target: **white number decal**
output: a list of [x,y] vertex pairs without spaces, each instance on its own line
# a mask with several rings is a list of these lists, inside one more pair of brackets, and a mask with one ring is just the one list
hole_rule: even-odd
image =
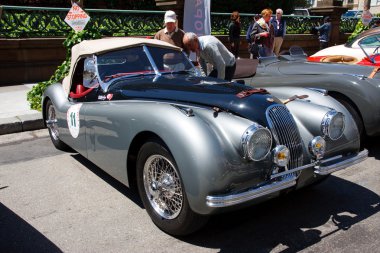
[[67,122],[70,133],[73,138],[77,138],[79,134],[80,130],[80,119],[79,114],[82,104],[77,104],[70,107],[67,112]]

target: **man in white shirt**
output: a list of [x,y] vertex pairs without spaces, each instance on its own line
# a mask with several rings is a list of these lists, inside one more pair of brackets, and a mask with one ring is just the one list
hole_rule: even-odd
[[199,58],[200,64],[205,74],[207,74],[207,62],[213,66],[213,70],[207,75],[214,77],[231,81],[235,72],[236,66],[236,61],[234,56],[216,37],[209,35],[199,37],[194,33],[189,32],[184,34],[183,43],[186,49],[196,53]]

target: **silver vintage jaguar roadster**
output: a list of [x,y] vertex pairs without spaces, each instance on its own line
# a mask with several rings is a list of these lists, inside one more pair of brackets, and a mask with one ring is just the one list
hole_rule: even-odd
[[[150,39],[130,38],[111,38],[83,42],[73,47],[70,73],[62,82],[49,86],[43,96],[43,113],[52,141],[56,148],[64,150],[72,148],[128,187],[136,188],[148,213],[155,224],[165,232],[175,235],[184,235],[195,231],[204,225],[209,215],[243,206],[276,196],[283,192],[303,187],[322,180],[332,172],[343,169],[365,159],[368,154],[366,150],[361,150],[357,126],[346,109],[330,97],[311,90],[294,89],[294,96],[279,99],[264,89],[259,89],[234,82],[199,76],[199,71],[180,49],[164,42]],[[317,99],[323,106],[312,102]],[[276,92],[281,97],[281,91]]]

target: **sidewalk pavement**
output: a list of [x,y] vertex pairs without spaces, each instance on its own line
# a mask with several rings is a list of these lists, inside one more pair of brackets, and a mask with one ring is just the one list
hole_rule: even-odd
[[36,84],[23,84],[19,85],[0,86],[0,135],[33,130],[44,128],[42,113],[38,111],[30,109],[30,106],[26,98],[27,92]]

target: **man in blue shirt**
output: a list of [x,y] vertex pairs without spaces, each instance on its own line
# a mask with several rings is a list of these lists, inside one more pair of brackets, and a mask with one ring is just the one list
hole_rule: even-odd
[[316,28],[319,32],[320,49],[323,49],[328,47],[328,43],[330,39],[331,29],[331,20],[328,16],[324,18],[324,24]]

